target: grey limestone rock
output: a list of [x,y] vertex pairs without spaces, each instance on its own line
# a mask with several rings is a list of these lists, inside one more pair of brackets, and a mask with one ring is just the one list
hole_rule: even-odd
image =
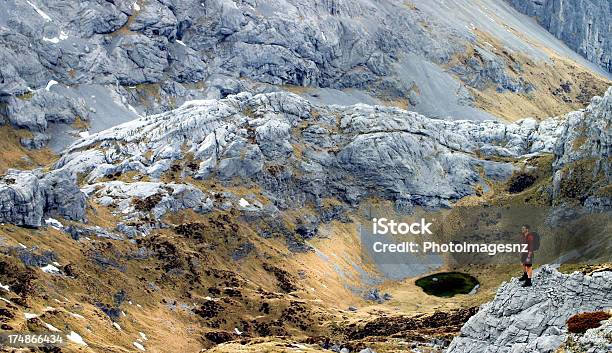
[[2,222],[35,227],[41,226],[44,208],[43,195],[39,182],[38,176],[30,172],[9,171],[2,179],[0,185],[0,219]]
[[[254,95],[243,93],[221,100],[188,102],[175,111],[142,118],[94,135],[71,146],[55,167],[86,174],[86,179],[91,182],[118,172],[124,173],[131,170],[157,178],[168,172],[173,164],[180,163],[185,153],[193,154],[197,168],[184,168],[180,173],[202,179],[217,178],[222,181],[237,178],[260,184],[279,207],[294,202],[315,201],[333,195],[353,205],[367,195],[377,195],[410,204],[431,207],[448,207],[455,200],[474,193],[474,187],[484,181],[478,170],[482,169],[486,178],[501,181],[511,176],[513,166],[505,162],[480,159],[479,153],[491,157],[515,157],[552,151],[554,143],[559,137],[562,118],[541,123],[531,119],[509,124],[497,122],[447,121],[432,119],[396,108],[360,105],[344,107],[315,105],[294,94],[276,93]],[[152,151],[150,157],[143,157],[146,151]],[[120,148],[116,141],[123,141]]]
[[[282,0],[245,1],[215,0],[202,2],[153,0],[144,2],[91,0],[77,1],[34,1],[8,0],[0,3],[0,97],[13,97],[41,89],[52,79],[79,92],[80,85],[101,85],[120,94],[124,101],[111,103],[119,106],[130,105],[149,114],[167,111],[192,98],[221,98],[243,91],[262,93],[294,86],[328,90],[313,94],[338,103],[347,88],[359,102],[387,100],[409,103],[413,109],[433,116],[478,119],[493,119],[491,115],[474,108],[474,99],[465,86],[481,89],[491,86],[500,91],[529,92],[534,88],[521,78],[520,67],[509,67],[502,55],[486,47],[478,46],[478,60],[456,63],[448,71],[443,67],[475,41],[475,28],[492,33],[511,50],[519,50],[538,62],[548,57],[542,47],[549,47],[571,57],[565,47],[550,38],[545,29],[522,23],[519,13],[493,0],[483,0],[484,6],[471,2],[457,3],[415,0],[409,4],[403,1],[334,1],[330,2]],[[558,21],[563,33],[592,24],[585,40],[604,61],[609,59],[603,47],[609,46],[606,36],[605,6],[594,0],[584,0],[585,9],[564,3],[562,10],[584,15],[566,16]],[[17,125],[48,135],[39,111],[16,120]],[[500,14],[518,31],[527,33],[538,43],[532,44],[506,30],[506,25],[487,19]],[[555,18],[561,17],[549,0],[540,10],[529,10]],[[21,103],[16,100],[5,100],[9,110],[18,111]],[[35,141],[27,141],[28,146],[38,146],[50,139],[42,136]],[[73,95],[63,91],[57,93],[69,100]],[[166,89],[180,84],[183,90]]]
[[534,285],[530,288],[522,288],[520,283],[516,278],[500,286],[493,301],[483,305],[477,314],[470,318],[461,330],[461,334],[452,341],[447,352],[554,352],[567,338],[566,322],[572,315],[586,311],[609,310],[612,306],[612,293],[610,289],[612,278],[612,272],[600,272],[587,276],[577,272],[570,275],[562,274],[547,265],[535,272],[533,281]]
[[579,190],[574,192],[576,197],[583,200],[582,205],[593,210],[610,210],[612,201],[609,193],[597,192],[612,183],[612,164],[609,158],[612,154],[612,107],[612,87],[601,97],[594,97],[586,109],[568,114],[562,125],[562,132],[554,146],[555,160],[553,164],[554,176],[553,180],[554,192],[556,196],[565,192],[561,188],[563,181],[571,178],[580,180],[584,185]]
[[62,171],[55,171],[45,174],[38,171],[24,171],[10,170],[0,180],[0,221],[28,227],[40,227],[43,223],[43,218],[47,216],[58,216],[77,221],[83,221],[85,217],[85,195],[76,187],[75,178]]

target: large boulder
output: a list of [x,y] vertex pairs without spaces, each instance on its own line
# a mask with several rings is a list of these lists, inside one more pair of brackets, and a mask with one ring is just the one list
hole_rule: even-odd
[[43,192],[40,186],[39,178],[36,174],[26,171],[22,171],[10,170],[7,174],[0,179],[0,221],[19,225],[35,227],[41,226],[44,208],[44,203]]

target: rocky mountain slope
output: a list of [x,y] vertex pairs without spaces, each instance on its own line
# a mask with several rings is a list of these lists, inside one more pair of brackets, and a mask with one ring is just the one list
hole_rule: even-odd
[[[516,169],[511,160],[534,154],[554,153],[552,186],[548,193],[557,203],[569,198],[588,208],[607,210],[610,204],[607,188],[611,180],[609,156],[612,148],[609,125],[612,118],[612,88],[602,97],[596,97],[586,110],[539,122],[532,119],[508,125],[500,122],[447,121],[432,119],[400,109],[360,105],[348,107],[314,105],[296,95],[283,93],[252,95],[244,93],[221,100],[193,101],[174,111],[139,119],[82,139],[70,146],[49,173],[10,172],[2,178],[2,221],[20,225],[39,226],[45,214],[77,220],[84,220],[84,198],[74,191],[77,180],[85,193],[107,206],[127,197],[160,195],[165,208],[208,209],[203,192],[185,185],[164,193],[161,182],[182,184],[190,180],[228,183],[239,179],[261,189],[264,196],[281,209],[308,203],[321,206],[326,198],[335,198],[353,207],[366,197],[376,196],[392,200],[402,207],[446,207],[466,196],[475,194],[478,186],[487,187],[486,181],[502,181],[508,179]],[[135,210],[129,202],[117,210],[132,217]],[[590,182],[584,183],[582,179],[588,176]]]
[[[610,73],[587,61],[507,2],[490,0],[335,1],[129,0],[103,1],[9,0],[0,2],[0,190],[0,330],[5,331],[50,331],[65,334],[67,345],[51,351],[252,352],[352,352],[443,351],[454,339],[450,350],[471,351],[487,347],[523,349],[526,334],[533,349],[551,349],[565,340],[565,318],[576,311],[610,309],[609,273],[564,276],[545,266],[539,273],[530,297],[548,330],[522,325],[531,311],[513,298],[522,291],[513,280],[496,289],[516,273],[515,265],[462,266],[446,264],[439,270],[467,271],[481,283],[472,293],[448,298],[430,296],[415,284],[414,276],[430,270],[419,268],[392,276],[378,262],[362,255],[360,229],[375,208],[403,215],[440,217],[451,234],[479,231],[513,234],[517,225],[491,213],[496,207],[536,210],[519,219],[557,231],[566,230],[582,239],[599,239],[591,260],[610,263],[607,238],[612,201],[612,90]],[[587,334],[568,338],[565,347],[600,346],[609,325]],[[510,312],[496,310],[505,299],[515,304]],[[581,287],[591,300],[582,301],[575,291]],[[564,31],[579,21],[560,24]]]
[[[286,93],[251,94],[243,93],[220,100],[191,101],[171,112],[141,118],[78,140],[47,170],[21,171],[11,170],[0,179],[0,191],[4,271],[0,279],[8,287],[5,327],[33,329],[48,324],[66,333],[75,332],[95,351],[116,343],[125,347],[135,342],[155,351],[165,336],[146,317],[167,317],[185,337],[172,347],[189,351],[216,346],[217,351],[236,351],[243,343],[218,344],[245,337],[248,345],[309,344],[316,349],[337,345],[359,350],[377,346],[381,352],[406,343],[400,337],[415,339],[415,347],[432,343],[439,349],[470,315],[469,298],[460,298],[456,307],[426,319],[394,314],[387,318],[363,312],[347,316],[341,308],[359,301],[360,292],[376,283],[376,269],[359,259],[356,238],[339,240],[354,232],[358,206],[372,199],[388,200],[398,212],[446,208],[488,190],[492,192],[529,166],[528,159],[552,153],[543,168],[552,176],[519,192],[519,197],[535,192],[550,206],[577,207],[583,212],[610,212],[610,130],[612,87],[601,97],[595,97],[587,109],[540,122],[530,119],[511,124],[493,121],[443,121],[396,108],[363,105],[345,106],[313,104],[297,95]],[[370,329],[379,326],[376,336],[389,329],[383,322],[393,322],[402,329],[378,347]],[[72,313],[88,318],[89,328],[68,317]],[[329,260],[339,249],[353,260]],[[141,331],[156,340],[148,343],[138,336]],[[604,307],[608,304],[594,300],[591,305]],[[114,330],[123,331],[118,342]],[[275,336],[291,337],[281,342]]]
[[473,1],[335,1],[329,2],[276,0],[249,2],[224,0],[204,1],[89,1],[11,0],[0,3],[0,54],[4,63],[0,76],[0,115],[13,126],[30,130],[33,135],[21,141],[29,148],[50,145],[58,150],[72,142],[76,133],[88,130],[96,132],[144,114],[159,113],[179,106],[186,100],[201,98],[220,98],[243,91],[255,93],[292,89],[317,103],[375,103],[407,107],[429,116],[476,119],[544,117],[562,114],[585,106],[593,95],[601,95],[609,83],[610,76],[573,52],[541,28],[503,2],[489,0]]
[[571,48],[593,62],[612,72],[612,50],[611,27],[612,4],[606,0],[563,1],[548,0],[544,1],[530,0],[510,0],[509,2],[518,10],[530,16],[536,17],[539,24],[564,42]]

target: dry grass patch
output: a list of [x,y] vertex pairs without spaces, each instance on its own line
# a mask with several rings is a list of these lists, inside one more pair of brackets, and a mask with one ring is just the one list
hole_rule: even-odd
[[[487,32],[475,30],[477,39],[474,45],[489,50],[493,47],[495,53],[503,58],[506,63],[506,73],[513,78],[521,78],[527,83],[533,85],[534,91],[529,93],[497,92],[493,85],[483,90],[479,90],[468,87],[475,100],[476,106],[496,116],[512,121],[527,117],[533,117],[539,119],[560,115],[583,108],[590,102],[591,97],[603,94],[612,81],[595,73],[571,60],[543,48],[550,57],[550,62],[536,62],[524,54],[507,50],[501,42]],[[467,62],[477,55],[471,43],[464,52],[456,56],[450,61],[449,66]]]
[[0,126],[0,174],[4,174],[9,168],[23,169],[27,170],[51,164],[59,158],[48,148],[33,150],[29,150],[22,146],[20,142],[21,138],[31,137],[31,132],[24,130],[17,130],[9,126]]

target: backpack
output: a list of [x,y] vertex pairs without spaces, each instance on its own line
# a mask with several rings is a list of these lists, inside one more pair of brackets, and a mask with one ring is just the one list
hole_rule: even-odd
[[533,238],[533,242],[532,247],[533,245],[533,251],[537,251],[540,247],[540,243],[541,241],[540,236],[539,234],[535,232],[531,232]]

